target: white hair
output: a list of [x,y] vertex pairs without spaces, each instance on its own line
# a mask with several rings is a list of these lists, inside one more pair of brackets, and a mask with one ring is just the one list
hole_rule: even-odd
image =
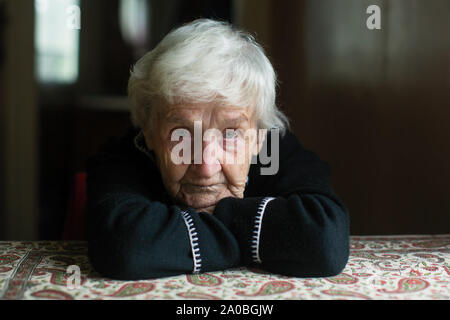
[[289,125],[287,117],[278,109],[275,102],[276,94],[276,74],[263,49],[250,34],[236,29],[228,23],[205,19],[198,19],[171,31],[154,49],[143,56],[133,67],[128,85],[128,92],[131,103],[131,117],[134,125],[144,129],[151,124],[152,108],[160,99],[169,105],[181,103],[203,103],[214,102],[236,106],[249,107],[255,107],[258,127],[262,129],[279,128],[282,134]]

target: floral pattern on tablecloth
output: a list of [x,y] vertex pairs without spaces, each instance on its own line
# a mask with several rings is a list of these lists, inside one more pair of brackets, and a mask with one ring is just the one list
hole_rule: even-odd
[[[183,275],[158,279],[137,281],[117,281],[102,277],[94,271],[88,260],[86,243],[78,241],[66,242],[50,241],[28,242],[0,242],[0,299],[190,299],[258,299],[282,300],[315,299],[388,299],[393,300],[414,299],[450,299],[450,235],[416,236],[351,236],[351,254],[348,264],[340,275],[326,278],[297,278],[272,274],[256,269],[240,268],[194,275]],[[66,269],[72,265],[78,266],[81,272],[80,285],[74,288],[68,287],[68,278],[73,286],[73,274]]]

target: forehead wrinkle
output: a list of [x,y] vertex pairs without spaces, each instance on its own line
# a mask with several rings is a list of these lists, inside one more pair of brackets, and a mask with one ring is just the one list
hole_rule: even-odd
[[195,121],[199,121],[206,122],[202,124],[205,125],[210,122],[204,118],[206,112],[211,117],[217,119],[214,121],[222,126],[238,126],[243,123],[248,123],[250,124],[253,114],[249,109],[235,106],[221,106],[208,104],[210,105],[174,105],[169,107],[164,116],[164,120],[168,123],[177,124],[181,124],[187,126],[193,126]]

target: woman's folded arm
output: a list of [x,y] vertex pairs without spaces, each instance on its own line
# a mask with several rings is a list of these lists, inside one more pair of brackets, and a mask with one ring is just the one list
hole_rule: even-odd
[[325,195],[321,194],[297,194],[286,197],[255,197],[242,199],[228,198],[221,200],[213,213],[228,226],[238,240],[241,250],[243,263],[247,265],[255,265],[260,268],[272,272],[291,276],[304,277],[317,277],[332,276],[340,273],[347,263],[349,254],[349,221],[347,209]]

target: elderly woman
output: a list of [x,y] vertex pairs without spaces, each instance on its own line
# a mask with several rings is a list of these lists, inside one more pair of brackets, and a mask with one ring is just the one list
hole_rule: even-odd
[[349,221],[347,209],[334,192],[330,184],[330,167],[312,152],[304,149],[288,128],[287,119],[275,104],[276,77],[272,66],[261,48],[251,36],[223,22],[201,19],[185,25],[169,33],[156,48],[142,57],[133,68],[129,82],[129,93],[133,125],[122,138],[109,141],[87,164],[88,184],[87,226],[89,242],[89,255],[94,268],[103,275],[118,279],[143,279],[220,270],[241,266],[251,266],[279,274],[302,277],[331,276],[340,273],[347,263],[349,254]]

